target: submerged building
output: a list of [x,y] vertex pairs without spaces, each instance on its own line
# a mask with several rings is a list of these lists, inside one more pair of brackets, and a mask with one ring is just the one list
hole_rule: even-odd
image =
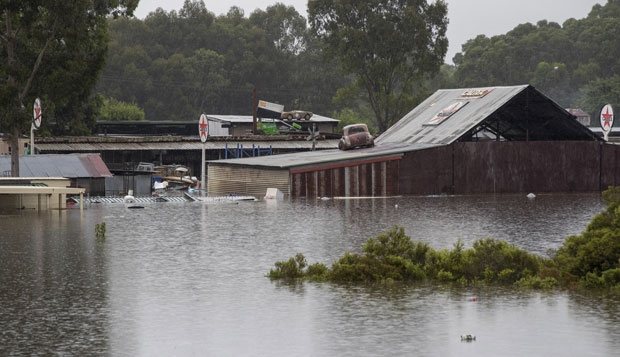
[[447,194],[598,191],[620,183],[620,166],[616,160],[620,146],[605,142],[580,122],[570,113],[530,85],[517,86],[440,90],[429,97],[376,139],[376,147],[349,151],[331,150],[209,162],[208,171],[209,178],[208,187],[209,195],[241,194],[263,196],[267,187],[276,187],[292,197],[377,196]]

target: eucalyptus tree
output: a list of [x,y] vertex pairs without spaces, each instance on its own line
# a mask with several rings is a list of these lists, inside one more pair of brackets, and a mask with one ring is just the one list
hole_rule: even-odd
[[[106,33],[108,16],[131,16],[139,0],[80,0],[68,1],[46,0],[5,0],[0,3],[0,74],[0,131],[9,133],[11,152],[11,176],[19,176],[19,156],[18,139],[22,131],[27,129],[32,118],[31,104],[36,96],[55,98],[62,105],[74,101],[85,101],[103,66],[107,41]],[[58,98],[57,93],[78,95],[70,98]]]
[[448,22],[446,2],[438,0],[430,4],[425,0],[372,0],[368,1],[346,0],[314,0],[308,2],[309,21],[314,34],[327,43],[327,56],[334,56],[339,60],[344,72],[356,76],[356,86],[364,91],[364,95],[375,115],[379,130],[384,131],[410,109],[416,102],[415,94],[427,74],[438,72],[445,56],[448,44],[446,30]]

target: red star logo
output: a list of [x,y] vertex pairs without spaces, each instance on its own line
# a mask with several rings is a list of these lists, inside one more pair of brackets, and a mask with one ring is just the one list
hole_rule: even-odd
[[603,129],[605,129],[611,127],[611,121],[613,117],[613,114],[610,114],[609,111],[609,107],[606,108],[606,113],[602,113],[601,115],[603,118]]
[[205,122],[201,122],[199,125],[200,131],[200,137],[201,137],[205,136],[206,138],[206,133],[208,125],[205,120]]

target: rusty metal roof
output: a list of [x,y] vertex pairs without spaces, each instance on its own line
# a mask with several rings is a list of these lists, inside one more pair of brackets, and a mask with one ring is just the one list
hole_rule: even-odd
[[[43,152],[93,152],[106,151],[129,150],[201,150],[203,144],[197,141],[189,142],[178,141],[176,142],[140,142],[122,143],[118,142],[80,143],[37,143],[36,147]],[[313,146],[311,141],[302,140],[300,141],[247,141],[239,142],[245,149],[253,147],[251,145],[259,146],[264,149],[271,147],[274,149],[309,149]],[[224,150],[227,143],[229,149],[236,148],[237,142],[209,141],[205,144],[207,150]],[[319,149],[333,149],[338,147],[338,139],[330,139],[328,140],[318,140],[315,146]]]
[[592,132],[575,120],[574,116],[530,85],[518,86],[438,90],[376,139],[377,144],[401,143],[450,144],[456,141],[476,141],[485,135],[494,137],[499,136],[501,140],[513,141],[568,140],[599,140]]
[[[231,115],[226,115],[208,114],[207,116],[209,120],[219,121],[223,122],[244,123],[253,123],[253,116]],[[322,116],[317,114],[313,114],[313,115],[307,122],[316,122],[335,123],[335,124],[339,123],[339,120],[327,117]],[[272,121],[272,119],[263,119],[263,121]]]
[[342,162],[359,161],[368,159],[385,157],[402,154],[406,152],[431,148],[444,145],[424,144],[387,144],[380,146],[346,151],[338,150],[331,150],[313,151],[247,158],[223,160],[216,160],[208,161],[210,165],[225,165],[244,166],[261,167],[275,169],[296,169],[324,164],[328,163],[333,164]]
[[[20,177],[54,177],[77,178],[91,178],[113,176],[98,154],[50,154],[48,155],[28,155],[20,156]],[[0,158],[0,172],[10,172],[11,168],[11,160],[10,156],[1,155]]]

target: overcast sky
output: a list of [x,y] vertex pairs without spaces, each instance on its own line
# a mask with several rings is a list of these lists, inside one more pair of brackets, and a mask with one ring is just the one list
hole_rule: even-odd
[[[527,22],[535,23],[542,19],[557,22],[561,25],[567,18],[584,18],[588,13],[594,4],[605,4],[607,0],[447,0],[449,11],[448,15],[450,22],[448,27],[449,49],[445,61],[450,64],[454,55],[461,50],[461,45],[478,34],[483,34],[491,36],[505,33],[519,24]],[[257,8],[263,9],[279,1],[273,0],[221,0],[217,1],[205,0],[206,8],[217,15],[226,14],[231,6],[238,6],[245,10],[246,17]],[[150,12],[161,6],[165,11],[178,10],[182,7],[184,0],[141,0],[135,14],[138,18],[143,18]],[[294,6],[300,14],[306,16],[307,6],[307,0],[280,0],[281,3]]]

